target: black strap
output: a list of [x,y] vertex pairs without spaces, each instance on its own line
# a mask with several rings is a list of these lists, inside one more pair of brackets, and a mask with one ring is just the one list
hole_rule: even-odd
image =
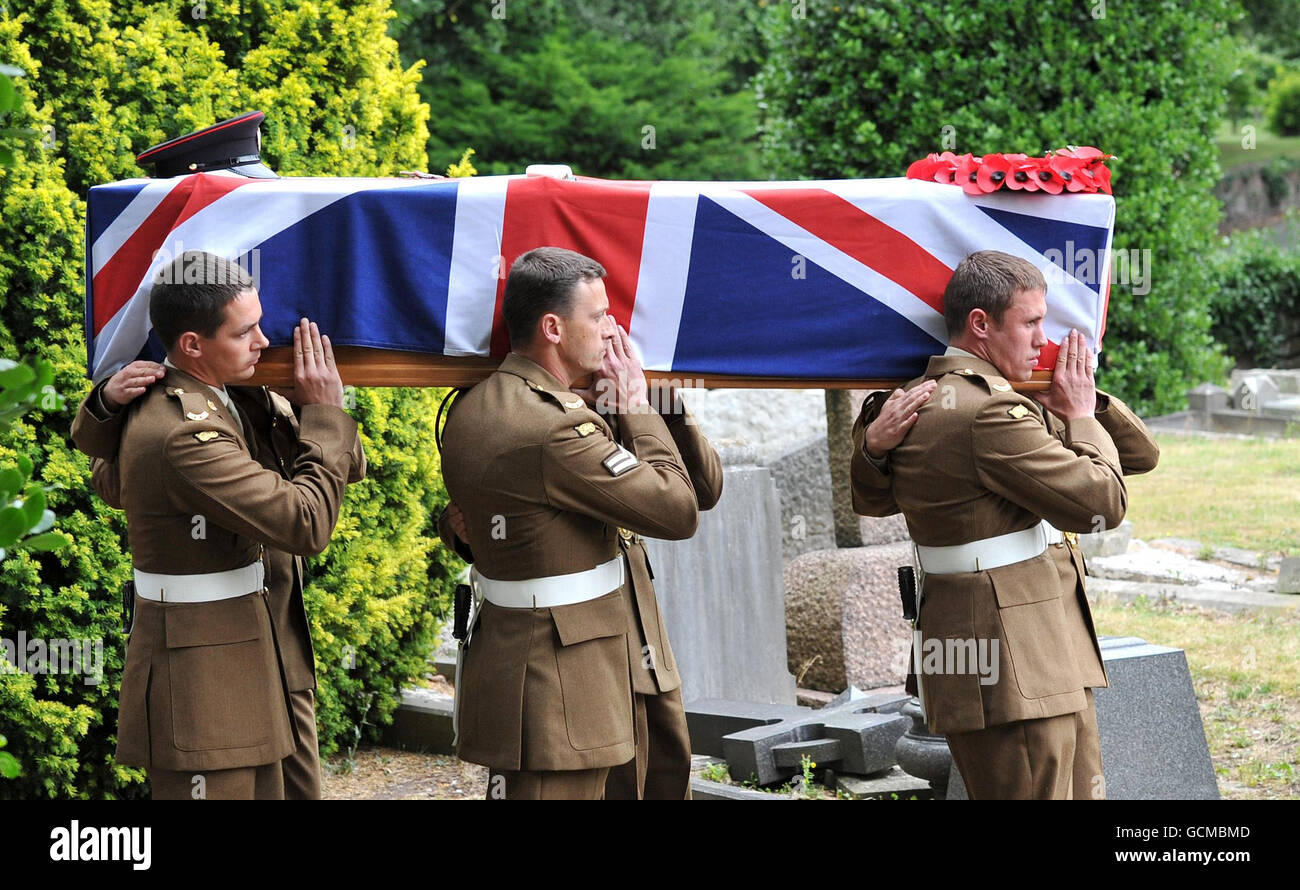
[[442,431],[444,423],[444,412],[449,416],[450,412],[450,408],[456,397],[462,393],[465,389],[457,387],[450,390],[440,404],[435,421],[435,442],[440,455],[442,454]]

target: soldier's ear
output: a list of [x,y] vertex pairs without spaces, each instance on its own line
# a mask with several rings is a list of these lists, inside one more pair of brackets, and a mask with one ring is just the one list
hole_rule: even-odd
[[563,319],[557,313],[545,313],[540,320],[540,327],[541,335],[549,342],[557,345],[561,342],[563,329]]
[[990,324],[990,319],[987,312],[981,308],[976,308],[970,311],[967,321],[967,330],[976,337],[983,338],[987,336]]
[[175,351],[180,354],[188,357],[195,358],[201,357],[202,353],[200,336],[196,332],[188,331],[181,334],[177,339],[175,347]]

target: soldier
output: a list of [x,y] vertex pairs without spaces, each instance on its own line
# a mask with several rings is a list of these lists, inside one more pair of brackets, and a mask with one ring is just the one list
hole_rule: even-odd
[[[457,690],[460,757],[490,767],[489,799],[601,798],[610,769],[633,759],[638,737],[630,675],[639,665],[637,607],[656,604],[632,591],[644,564],[630,567],[624,549],[637,534],[680,540],[695,532],[700,502],[673,435],[663,418],[649,407],[644,373],[609,315],[601,264],[569,250],[546,247],[527,252],[514,262],[507,281],[503,309],[513,349],[494,374],[454,402],[443,435],[443,471],[449,493],[464,517],[463,540],[452,529],[450,512],[441,521],[443,538],[474,564],[470,574],[480,605],[463,652],[463,668]],[[600,396],[609,396],[620,434],[591,405]],[[592,379],[586,399],[571,392],[571,386]]]
[[362,479],[366,467],[355,423],[342,409],[343,390],[329,343],[305,318],[294,332],[297,413],[287,399],[262,387],[233,385],[249,378],[267,341],[259,326],[262,310],[252,279],[236,263],[191,250],[163,269],[150,294],[150,319],[168,353],[165,365],[135,361],[95,387],[80,407],[71,433],[78,448],[91,456],[95,490],[112,506],[125,510],[135,575],[134,615],[121,690],[117,758],[122,765],[147,767],[154,799],[320,798],[320,777],[314,709],[314,660],[302,598],[303,556],[318,553],[328,545],[346,484]]
[[[653,572],[642,536],[620,527],[618,539],[628,578],[629,657],[631,661],[636,747],[634,759],[611,769],[605,788],[605,799],[690,799],[691,748],[681,691],[681,682],[653,584]],[[669,388],[656,405],[673,407],[662,416],[692,480],[700,510],[710,510],[720,499],[724,477],[720,458],[682,402],[675,388]],[[454,502],[447,507],[447,520],[455,538],[444,533],[447,543],[472,562],[463,515]],[[618,416],[606,414],[604,418],[618,441]],[[632,353],[624,331],[619,327],[619,337],[625,352]]]
[[[1062,343],[1050,390],[1031,398],[1015,393],[1009,381],[1027,381],[1045,345],[1046,282],[1029,262],[997,251],[981,251],[961,261],[944,293],[944,311],[951,344],[945,354],[931,358],[924,375],[891,394],[873,393],[855,424],[851,473],[855,510],[866,515],[904,514],[923,575],[918,622],[921,651],[914,650],[908,692],[919,693],[932,731],[945,734],[971,798],[1102,798],[1105,792],[1092,688],[1108,685],[1084,589],[1085,568],[1074,534],[1118,526],[1128,505],[1124,476],[1155,468],[1159,450],[1139,419],[1117,398],[1096,390],[1087,341],[1075,331]],[[972,671],[969,659],[949,655],[989,652],[991,672]]]

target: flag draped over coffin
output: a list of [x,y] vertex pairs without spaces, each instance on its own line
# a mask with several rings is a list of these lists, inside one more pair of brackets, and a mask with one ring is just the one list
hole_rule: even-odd
[[[903,179],[741,183],[563,180],[537,176],[500,176],[450,180],[319,178],[250,179],[221,173],[115,183],[91,188],[88,199],[86,332],[90,375],[97,380],[137,357],[162,355],[148,321],[148,291],[157,270],[184,250],[203,249],[239,261],[255,275],[264,312],[263,329],[274,345],[288,345],[299,317],[315,319],[335,343],[450,356],[503,356],[509,347],[500,310],[506,272],[514,258],[535,246],[554,245],[581,251],[604,264],[612,314],[627,328],[648,369],[679,373],[822,379],[908,379],[947,344],[940,297],[954,267],[970,251],[993,248],[1024,257],[1045,271],[1049,282],[1046,333],[1055,345],[1073,326],[1098,344],[1104,329],[1115,205],[1111,196],[997,193],[975,198],[950,185]],[[1042,368],[1054,364],[1055,348],[1042,353]]]

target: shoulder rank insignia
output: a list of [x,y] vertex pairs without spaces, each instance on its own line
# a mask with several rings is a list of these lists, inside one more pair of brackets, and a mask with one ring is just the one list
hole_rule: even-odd
[[194,412],[187,412],[186,415],[187,419],[194,421],[199,421],[207,419],[209,416],[209,412],[205,411],[196,413]]
[[991,388],[997,392],[1007,392],[1012,390],[1012,386],[1010,384],[1002,382],[991,382]]
[[602,464],[611,475],[617,477],[629,471],[638,464],[638,459],[629,451],[621,446],[616,446],[615,450],[603,460]]
[[208,408],[212,411],[218,411],[218,406],[209,399],[206,402]]
[[1023,405],[1018,404],[1008,410],[1009,415],[1016,419],[1020,419],[1029,414],[1030,410]]
[[581,424],[575,427],[575,432],[581,437],[585,437],[596,431],[597,427],[595,423],[589,421]]
[[955,373],[960,374],[964,376],[969,376],[975,373],[971,368],[967,368],[956,369]]
[[197,440],[201,442],[207,442],[219,437],[220,433],[213,430],[203,430],[205,431],[196,432],[194,435]]
[[561,403],[567,410],[575,410],[581,408],[586,403],[579,397],[575,397],[571,399],[560,399]]
[[167,394],[174,396],[179,396],[184,394],[186,392],[181,388],[175,387],[166,389]]

